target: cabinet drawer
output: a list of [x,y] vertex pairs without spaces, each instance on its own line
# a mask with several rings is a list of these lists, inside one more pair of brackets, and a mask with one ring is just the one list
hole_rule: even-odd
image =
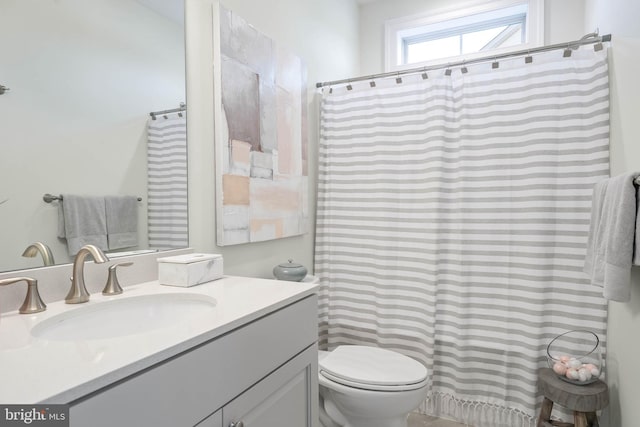
[[315,342],[317,335],[317,296],[313,295],[175,357],[78,401],[71,403],[70,414],[71,427],[110,427],[114,425],[152,425],[156,427],[170,427],[193,426],[215,411]]

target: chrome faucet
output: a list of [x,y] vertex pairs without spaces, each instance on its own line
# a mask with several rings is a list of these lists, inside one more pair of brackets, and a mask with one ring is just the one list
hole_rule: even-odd
[[84,282],[84,275],[83,270],[85,259],[88,255],[91,255],[96,263],[104,263],[109,261],[108,257],[97,247],[93,245],[84,245],[76,254],[73,265],[73,275],[71,278],[71,287],[65,299],[66,304],[70,304],[83,303],[88,301],[90,297]]
[[40,253],[43,259],[44,266],[50,266],[55,264],[54,258],[52,253],[49,247],[41,242],[35,242],[27,247],[24,251],[22,255],[24,257],[35,257],[37,253]]

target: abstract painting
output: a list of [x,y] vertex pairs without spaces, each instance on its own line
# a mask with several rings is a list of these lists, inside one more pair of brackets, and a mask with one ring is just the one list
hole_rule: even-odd
[[216,173],[216,203],[217,245],[223,246],[270,240],[304,234],[308,231],[307,98],[306,67],[300,58],[280,47],[271,39],[258,31],[235,13],[218,4],[214,5],[214,74]]

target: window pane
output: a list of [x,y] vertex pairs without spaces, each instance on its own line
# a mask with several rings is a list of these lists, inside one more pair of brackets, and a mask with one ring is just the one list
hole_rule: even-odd
[[482,51],[484,47],[507,27],[505,25],[500,27],[464,34],[462,36],[462,53],[464,54]]
[[460,36],[457,35],[440,39],[408,44],[406,46],[406,54],[405,63],[408,64],[417,62],[428,61],[436,59],[460,55]]
[[[493,53],[500,54],[525,47],[535,47],[543,44],[543,6],[546,0],[512,0],[497,3],[493,1],[480,2],[472,8],[461,7],[455,10],[445,10],[441,13],[436,12],[392,19],[385,22],[385,63],[385,70],[390,71],[404,69],[422,62],[426,65],[451,61],[458,55],[470,60],[484,56],[489,56]],[[530,29],[527,24],[532,24]]]
[[525,43],[526,41],[523,36],[523,26],[519,24],[511,36],[505,39],[500,45],[501,47],[514,46],[520,44]]
[[468,33],[462,35],[462,48],[463,54],[472,53],[497,48],[517,45],[523,43],[522,34],[522,24],[513,24],[480,31]]

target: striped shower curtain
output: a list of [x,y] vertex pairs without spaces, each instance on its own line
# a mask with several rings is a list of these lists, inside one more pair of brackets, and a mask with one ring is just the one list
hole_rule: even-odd
[[589,224],[592,186],[609,175],[609,96],[606,51],[596,52],[590,47],[577,50],[567,59],[560,50],[537,55],[530,64],[521,58],[500,63],[496,70],[490,64],[467,66],[467,74],[457,69],[407,77],[380,81],[372,88],[368,82],[322,91],[315,271],[321,282],[319,315],[321,348],[332,348],[341,344],[373,345],[394,349],[419,360],[429,368],[431,391],[420,412],[451,418],[479,427],[535,426],[537,404],[537,369],[546,366],[545,347],[554,336],[571,329],[593,330],[605,342],[607,307],[599,289],[590,285],[582,270]]
[[188,246],[187,178],[187,156],[186,117],[175,116],[159,117],[155,120],[149,120],[148,129],[147,163],[148,167],[148,224],[149,248],[157,249],[184,248]]

